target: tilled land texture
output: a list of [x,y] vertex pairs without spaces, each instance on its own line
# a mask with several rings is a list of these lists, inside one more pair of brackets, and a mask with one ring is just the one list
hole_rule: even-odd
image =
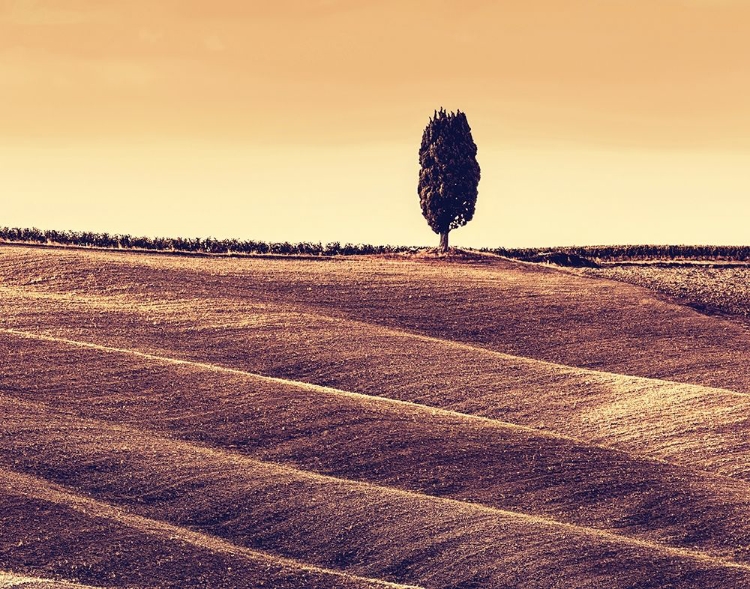
[[643,264],[618,266],[581,270],[587,275],[605,277],[645,287],[678,298],[701,311],[726,313],[738,316],[746,321],[750,321],[750,265],[742,267],[732,266],[690,265],[669,267]]

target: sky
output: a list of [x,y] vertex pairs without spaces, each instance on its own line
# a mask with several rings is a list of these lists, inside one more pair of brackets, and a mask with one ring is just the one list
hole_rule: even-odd
[[750,0],[127,0],[0,0],[0,225],[100,231],[146,235],[416,245],[438,244],[422,215],[416,190],[421,135],[435,108],[461,109],[469,119],[482,172],[475,219],[451,233],[451,244],[468,247],[515,247],[641,243],[750,244]]

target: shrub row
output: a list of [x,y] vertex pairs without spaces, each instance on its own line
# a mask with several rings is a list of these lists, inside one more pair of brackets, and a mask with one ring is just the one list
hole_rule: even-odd
[[283,242],[279,243],[272,243],[250,240],[203,238],[134,237],[129,235],[73,231],[43,230],[35,228],[15,228],[1,227],[0,232],[0,240],[12,242],[64,245],[120,249],[135,249],[155,251],[225,254],[274,254],[323,256],[340,255],[358,255],[415,252],[422,248],[414,247],[384,245],[376,246],[370,245],[333,242],[327,244],[306,242],[296,243]]
[[[119,249],[226,254],[268,254],[324,256],[339,255],[359,255],[416,252],[423,248],[411,246],[371,245],[333,242],[325,244],[308,242],[294,243],[285,242],[273,243],[250,240],[203,238],[134,237],[129,235],[73,231],[43,230],[35,228],[16,228],[0,227],[0,240],[14,242],[81,246]],[[526,260],[551,251],[563,252],[601,261],[691,259],[750,261],[750,246],[632,245],[622,246],[594,246],[547,248],[484,248],[480,250],[516,259]]]
[[529,259],[550,251],[556,251],[601,261],[652,260],[673,260],[677,259],[694,260],[712,260],[745,261],[750,260],[750,246],[670,245],[626,245],[622,246],[593,246],[546,248],[508,249],[503,248],[487,249],[482,250],[516,259]]

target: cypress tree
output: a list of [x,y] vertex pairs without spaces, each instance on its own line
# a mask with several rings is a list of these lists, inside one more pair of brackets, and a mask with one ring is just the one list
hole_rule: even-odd
[[418,190],[422,212],[432,230],[440,236],[440,251],[444,252],[448,251],[448,235],[451,230],[463,226],[473,218],[478,191],[478,183],[480,179],[480,168],[476,158],[477,151],[466,116],[459,110],[455,113],[446,111],[442,108],[435,112],[424,131],[419,154],[421,168],[419,176]]

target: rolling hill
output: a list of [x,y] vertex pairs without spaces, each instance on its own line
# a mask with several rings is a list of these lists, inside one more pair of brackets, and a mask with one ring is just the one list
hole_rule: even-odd
[[481,587],[745,587],[750,585],[750,372],[747,367],[750,333],[744,323],[703,315],[639,287],[485,255],[455,260],[413,256],[309,259],[176,257],[133,253],[4,246],[0,248],[0,535],[0,585],[66,587],[63,582],[102,587],[410,587],[466,589]]

